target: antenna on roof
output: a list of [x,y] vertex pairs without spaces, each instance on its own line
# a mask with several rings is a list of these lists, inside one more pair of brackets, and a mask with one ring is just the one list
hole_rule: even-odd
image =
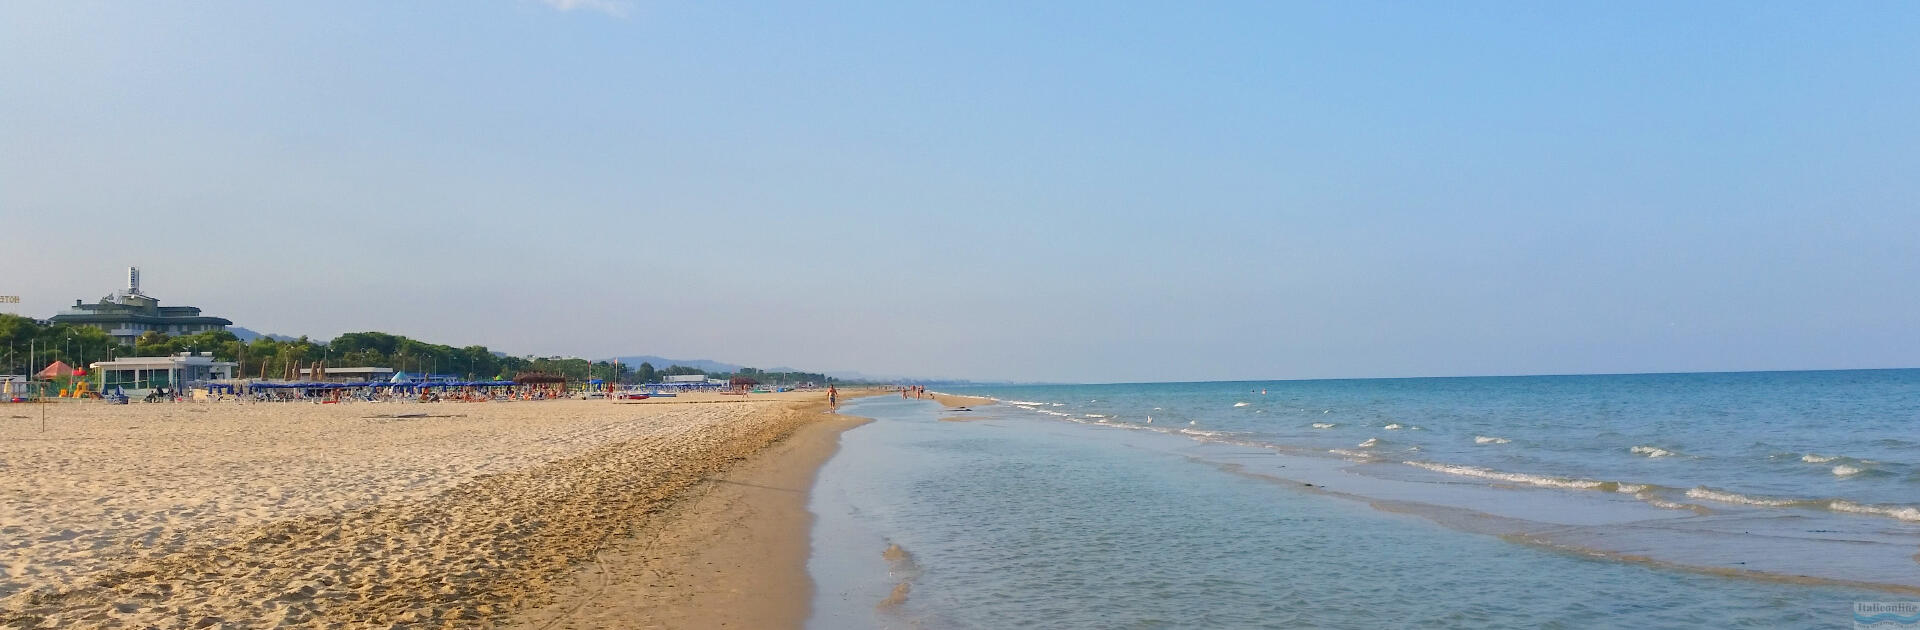
[[128,294],[137,295],[141,294],[140,285],[140,271],[138,267],[128,267]]

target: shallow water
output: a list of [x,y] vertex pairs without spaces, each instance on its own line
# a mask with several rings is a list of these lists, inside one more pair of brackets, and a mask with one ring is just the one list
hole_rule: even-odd
[[[1350,380],[981,388],[1021,413],[1114,429],[1168,433],[1199,442],[1354,463],[1314,478],[1338,481],[1361,496],[1419,503],[1402,507],[1467,528],[1580,551],[1636,556],[1685,566],[1920,588],[1920,565],[1912,561],[1920,542],[1920,445],[1912,429],[1920,420],[1920,370]],[[1441,513],[1462,508],[1523,521],[1491,523]],[[1540,496],[1527,488],[1574,496]],[[1278,476],[1304,480],[1296,469]]]
[[[883,397],[856,401],[845,412],[876,420],[843,435],[842,451],[823,468],[811,502],[817,520],[810,569],[818,586],[812,628],[1189,627],[1559,627],[1638,626],[1797,627],[1846,625],[1854,601],[1900,600],[1900,595],[1836,586],[1724,577],[1564,551],[1487,534],[1484,520],[1511,527],[1542,511],[1589,528],[1672,520],[1666,510],[1626,496],[1541,490],[1511,490],[1355,473],[1345,458],[1300,455],[1197,436],[1076,423],[1004,405],[969,413],[947,412],[934,403]],[[1056,401],[1037,396],[1008,399],[1071,405],[1082,421],[1086,413],[1126,417],[1162,404],[1120,403],[1097,409],[1099,397],[1060,387]],[[1445,509],[1394,502],[1434,495],[1437,488]],[[1488,492],[1504,492],[1528,499],[1486,498]],[[969,422],[941,422],[956,416],[977,418]],[[904,552],[882,557],[891,545]]]

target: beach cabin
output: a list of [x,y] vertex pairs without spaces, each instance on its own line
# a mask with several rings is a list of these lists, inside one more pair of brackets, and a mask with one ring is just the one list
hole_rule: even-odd
[[97,380],[99,393],[108,394],[121,391],[130,398],[141,398],[160,391],[175,392],[192,384],[232,379],[235,362],[214,361],[211,352],[183,353],[159,357],[129,357],[89,364]]

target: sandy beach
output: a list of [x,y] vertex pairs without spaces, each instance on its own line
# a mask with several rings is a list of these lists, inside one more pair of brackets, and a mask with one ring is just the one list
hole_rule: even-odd
[[[693,397],[628,403],[601,401],[403,404],[216,403],[212,404],[50,404],[47,428],[40,430],[38,406],[14,405],[0,422],[0,627],[213,628],[302,627],[697,627],[714,618],[702,608],[748,598],[767,605],[748,619],[797,627],[807,612],[805,492],[814,468],[830,454],[838,432],[858,422],[825,414],[822,393]],[[715,580],[682,570],[667,617],[652,616],[668,608],[627,607],[609,612],[586,605],[621,573],[605,561],[626,554],[709,560],[723,556],[760,569],[749,582]],[[751,522],[750,537],[713,538],[714,524]],[[594,610],[603,616],[591,624],[557,624]],[[665,596],[645,592],[621,597],[667,605]]]

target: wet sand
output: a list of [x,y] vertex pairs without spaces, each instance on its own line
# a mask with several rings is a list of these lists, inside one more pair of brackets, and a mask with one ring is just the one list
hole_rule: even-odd
[[949,394],[929,392],[930,396],[937,402],[949,408],[988,406],[994,404],[993,399],[985,397]]
[[811,516],[806,503],[817,470],[837,450],[839,434],[868,420],[845,416],[829,416],[799,428],[792,436],[731,471],[706,481],[685,501],[655,519],[646,534],[611,545],[561,587],[556,603],[519,615],[513,628],[799,628],[809,615],[813,589],[807,572]]
[[[526,622],[520,615],[570,601],[582,564],[627,548],[690,556],[712,542],[695,536],[659,536],[677,506],[722,494],[710,480],[753,469],[755,455],[799,450],[848,423],[820,413],[822,393],[625,403],[605,401],[403,404],[63,404],[51,406],[47,431],[36,420],[0,419],[0,627],[207,628],[304,627],[494,627]],[[786,547],[786,551],[740,555],[747,561],[798,554],[798,577],[777,571],[743,587],[704,582],[750,598],[759,590],[805,591],[806,529],[784,538],[771,534],[739,543],[741,549]],[[786,467],[757,485],[800,489],[796,468]],[[618,627],[695,627],[626,616]],[[799,612],[781,612],[797,626],[805,616],[803,594]]]

